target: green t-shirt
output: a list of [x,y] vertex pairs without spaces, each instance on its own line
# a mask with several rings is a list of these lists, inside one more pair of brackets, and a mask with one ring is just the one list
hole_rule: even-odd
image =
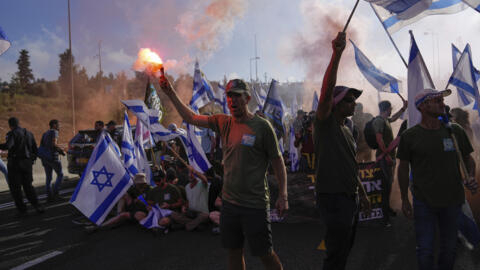
[[[443,125],[440,129],[434,130],[425,129],[419,125],[409,128],[402,134],[398,150],[397,158],[410,163],[411,171],[413,179],[412,193],[415,198],[424,202],[433,207],[444,207],[456,205],[463,203],[465,198],[459,167],[457,155],[455,151],[454,145],[448,130]],[[463,128],[456,124],[452,124],[452,128],[463,156],[469,155],[473,150],[470,142]]]
[[[375,132],[375,134],[380,133],[382,134],[382,138],[385,146],[387,148],[393,140],[393,132],[390,123],[387,118],[386,120],[380,116],[379,116],[374,119],[373,123],[373,127]],[[395,159],[395,150],[390,151],[389,153],[393,160]],[[377,157],[382,154],[382,151],[378,148],[376,152]]]
[[221,140],[223,153],[224,173],[224,183],[222,191],[222,198],[230,203],[251,208],[264,209],[269,208],[269,193],[268,184],[266,176],[268,165],[271,160],[280,156],[280,152],[276,135],[270,123],[266,120],[256,115],[251,119],[244,122],[236,122],[232,116],[219,114],[215,115],[209,117],[209,127],[221,136]]
[[147,195],[147,199],[148,201],[152,201],[160,206],[165,202],[171,205],[172,204],[176,203],[181,197],[179,190],[175,186],[171,184],[167,184],[165,188],[163,188],[159,186],[154,187]]
[[316,190],[317,194],[324,193],[340,193],[355,194],[357,191],[358,183],[357,179],[358,173],[358,166],[356,160],[356,145],[352,134],[346,125],[340,125],[336,120],[332,113],[328,118],[322,121],[317,118],[314,122],[314,139],[316,158]]

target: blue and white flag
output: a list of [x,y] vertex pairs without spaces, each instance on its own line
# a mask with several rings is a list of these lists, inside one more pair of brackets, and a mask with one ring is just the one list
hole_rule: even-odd
[[214,95],[212,87],[206,78],[204,74],[199,68],[198,61],[195,64],[194,76],[193,81],[193,90],[192,97],[190,103],[190,107],[197,113],[200,111],[198,110],[206,105],[211,101],[214,100]]
[[370,82],[373,87],[379,91],[391,93],[399,93],[399,81],[392,76],[380,70],[376,67],[373,64],[360,50],[354,43],[351,39],[350,41],[354,47],[355,55],[355,60],[358,67],[360,71],[364,76],[368,82]]
[[[317,93],[315,90],[314,93],[312,103],[312,111],[316,111],[318,107],[319,98]],[[296,98],[295,101],[296,103]]]
[[186,150],[188,157],[190,165],[196,170],[200,172],[205,173],[208,169],[212,167],[212,166],[208,160],[204,151],[202,147],[195,134],[194,126],[187,123],[185,123],[186,127],[186,137],[184,134],[180,135],[181,140]]
[[124,118],[123,133],[121,147],[121,152],[123,156],[123,162],[125,167],[132,176],[136,175],[139,171],[137,165],[137,161],[136,159],[134,143],[132,135],[131,127],[129,121],[127,112],[124,113]]
[[391,12],[383,7],[376,5],[370,4],[372,8],[383,25],[390,35],[404,27],[417,21],[425,17],[430,15],[451,14],[456,13],[462,11],[469,7],[463,3],[462,0],[431,0],[432,3],[426,9],[415,16],[408,18],[408,16],[403,17]]
[[280,139],[284,134],[283,115],[284,117],[284,107],[277,89],[277,81],[272,79],[267,97],[263,108],[263,112],[274,128],[278,139]]
[[152,125],[151,133],[155,141],[169,141],[174,139],[180,136],[186,136],[186,132],[184,129],[178,128],[175,130],[171,130],[164,127],[163,125],[159,124],[154,124],[156,125]]
[[464,4],[465,3],[477,11],[480,12],[480,0],[463,0]]
[[[139,222],[142,226],[148,229],[159,228],[163,228],[163,226],[160,226],[159,223],[160,219],[165,217],[170,216],[173,211],[168,209],[163,209],[158,206],[158,204],[155,204],[151,209],[146,217],[140,221]],[[138,199],[146,205],[148,205],[147,201],[142,197],[144,196],[139,196]]]
[[125,193],[133,183],[130,175],[124,166],[122,162],[116,153],[110,137],[106,135],[106,132],[102,132],[95,147],[84,172],[81,177],[71,198],[70,203],[76,207],[81,212],[92,222],[99,225],[103,222],[107,215],[117,202]]
[[[291,164],[291,172],[295,172],[299,170],[299,164],[300,160],[298,150],[294,145],[295,139],[295,130],[293,124],[290,127],[289,149],[289,156]],[[293,117],[296,116],[298,109],[298,105],[296,96],[294,96],[293,99],[291,109],[291,113]]]
[[416,16],[427,9],[432,4],[432,0],[411,0],[407,1],[403,0],[364,0],[376,5],[382,7],[387,10],[392,14],[396,14],[399,19],[408,19]]
[[1,26],[0,27],[0,55],[1,55],[6,51],[8,50],[11,45],[10,41],[9,40],[3,30]]
[[214,101],[223,108],[222,109],[222,110],[224,114],[230,114],[229,108],[228,107],[226,95],[225,91],[225,87],[219,84],[218,85],[218,90],[215,96],[215,97]]
[[[410,32],[411,36],[411,45],[408,68],[408,103],[414,105],[415,103],[415,97],[418,93],[427,88],[435,89],[433,82],[420,52],[417,45],[412,32]],[[408,106],[408,127],[412,127],[419,123],[421,119],[421,115],[416,106]]]
[[[460,107],[461,106],[466,106],[470,104],[472,102],[473,98],[466,95],[464,91],[463,91],[459,88],[457,88],[458,99]],[[459,60],[461,56],[461,53],[456,46],[452,44],[452,56],[453,70],[455,70]]]
[[[136,131],[134,145],[134,151],[136,164],[135,165],[138,170],[138,172],[146,174],[146,179],[149,179],[150,185],[155,187],[153,176],[144,146],[146,141],[144,134],[148,133],[147,140],[150,140],[150,132],[144,126],[141,121],[137,121],[136,127]],[[149,132],[145,132],[146,129]]]
[[148,127],[153,124],[158,123],[160,119],[159,116],[159,111],[154,109],[149,109],[143,101],[139,100],[122,100],[121,102],[141,121]]
[[469,204],[466,199],[462,207],[462,212],[458,218],[458,229],[460,234],[466,242],[466,246],[472,249],[480,244],[480,231],[476,223],[474,218]]
[[480,97],[476,78],[475,69],[473,66],[470,46],[468,43],[459,59],[455,68],[449,80],[448,84],[450,84],[457,87],[459,93],[462,92],[467,96],[472,97],[475,101],[474,105],[474,109],[480,112],[478,104]]

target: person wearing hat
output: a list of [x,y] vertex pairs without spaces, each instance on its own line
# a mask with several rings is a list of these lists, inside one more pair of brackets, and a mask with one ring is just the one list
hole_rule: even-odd
[[[415,106],[421,114],[421,119],[420,123],[404,131],[400,140],[397,156],[400,161],[398,171],[398,176],[402,202],[402,211],[408,218],[414,218],[414,226],[416,234],[416,251],[419,270],[434,268],[434,240],[437,223],[440,234],[440,253],[438,257],[438,263],[439,269],[453,269],[457,242],[457,219],[461,212],[461,207],[465,200],[463,182],[474,194],[478,187],[475,177],[475,163],[471,155],[473,148],[463,128],[457,124],[446,125],[438,118],[445,114],[444,97],[451,94],[451,90],[438,91],[433,89],[424,89],[415,98]],[[458,143],[458,147],[468,172],[463,179],[461,173],[454,138]],[[413,199],[413,209],[408,197],[409,185]],[[412,179],[408,176],[411,172]]]
[[266,175],[269,164],[271,164],[278,182],[279,190],[279,195],[275,205],[281,215],[288,209],[286,171],[283,159],[278,146],[278,141],[272,126],[267,120],[250,112],[247,105],[251,98],[250,88],[243,80],[237,79],[230,80],[226,86],[227,103],[232,115],[217,114],[210,116],[196,114],[190,108],[183,104],[167,79],[163,74],[160,78],[160,85],[162,89],[172,102],[181,116],[186,122],[197,126],[210,128],[221,137],[224,167],[224,179],[222,191],[223,207],[222,205],[220,228],[223,247],[228,250],[228,269],[245,269],[244,248],[244,243],[246,239],[254,256],[259,256],[266,269],[282,269],[281,262],[273,249],[269,211],[270,203],[270,197]]
[[381,155],[385,156],[379,161],[380,168],[383,170],[384,177],[382,185],[382,208],[384,227],[391,227],[390,216],[396,216],[395,211],[390,206],[390,196],[393,179],[393,173],[395,166],[395,149],[388,151],[387,150],[391,142],[394,140],[392,128],[390,123],[394,122],[400,118],[400,117],[405,111],[408,105],[407,101],[403,99],[403,105],[401,109],[392,115],[392,104],[388,100],[383,100],[378,104],[380,115],[373,120],[373,130],[375,131],[376,141],[378,145],[376,153],[376,158]]
[[331,60],[324,76],[321,93],[314,123],[314,140],[316,160],[316,182],[315,182],[317,205],[326,225],[325,243],[327,256],[324,260],[323,269],[345,269],[346,262],[354,240],[358,213],[358,191],[360,188],[360,203],[363,209],[369,212],[370,204],[358,176],[358,166],[356,160],[356,145],[351,131],[345,124],[346,118],[353,115],[357,98],[363,93],[359,90],[344,86],[335,86],[340,59],[346,44],[345,33],[340,32],[332,42],[333,52]]

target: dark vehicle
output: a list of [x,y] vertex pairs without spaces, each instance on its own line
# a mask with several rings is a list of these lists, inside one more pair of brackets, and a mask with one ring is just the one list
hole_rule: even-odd
[[[93,129],[86,130],[80,130],[70,141],[68,145],[67,157],[68,165],[68,172],[72,174],[76,174],[81,175],[85,169],[92,153],[95,147],[96,143],[97,132]],[[123,126],[118,125],[120,126],[116,126],[116,133],[121,135],[123,132]],[[131,126],[132,132],[132,136],[136,135],[135,134],[135,126]]]

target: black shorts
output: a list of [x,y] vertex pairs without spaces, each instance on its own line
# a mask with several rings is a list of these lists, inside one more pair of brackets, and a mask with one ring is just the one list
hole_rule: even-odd
[[247,240],[253,256],[263,256],[271,253],[273,249],[271,229],[271,224],[269,211],[266,209],[257,209],[244,207],[236,205],[223,201],[220,219],[220,227],[222,244],[224,248],[231,249],[238,249],[243,248],[245,237]]

